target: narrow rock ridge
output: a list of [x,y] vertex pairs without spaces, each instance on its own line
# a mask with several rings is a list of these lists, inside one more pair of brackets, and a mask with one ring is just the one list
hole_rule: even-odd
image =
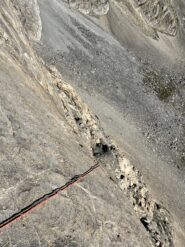
[[116,169],[116,176],[119,182],[120,186],[130,199],[137,214],[141,222],[149,233],[152,240],[155,246],[174,246],[173,240],[172,217],[168,211],[153,198],[147,186],[143,180],[142,176],[136,168],[132,166],[130,162],[127,158],[123,157],[124,158],[119,158],[120,169]]
[[[68,122],[72,127],[75,133],[79,133],[84,136],[84,134],[89,141],[89,147],[92,151],[92,157],[101,162],[108,176],[115,181],[118,185],[129,198],[137,215],[137,216],[149,234],[155,247],[174,247],[173,238],[173,218],[168,211],[153,198],[149,189],[143,180],[142,175],[120,151],[118,147],[114,143],[114,141],[110,140],[105,134],[97,118],[93,115],[84,102],[80,98],[71,86],[62,80],[62,78],[58,71],[53,67],[49,68],[53,78],[53,86],[49,88],[49,92],[53,97],[57,104],[60,100],[62,105],[58,105],[65,113],[66,118]],[[61,99],[58,101],[58,97]]]

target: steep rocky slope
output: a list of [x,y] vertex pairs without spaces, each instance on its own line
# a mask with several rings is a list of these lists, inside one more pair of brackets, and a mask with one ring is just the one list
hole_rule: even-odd
[[[126,149],[125,143],[119,143],[119,131],[114,131],[118,126],[117,120],[107,125],[107,118],[115,116],[119,120],[119,116],[109,105],[113,106],[112,101],[117,95],[112,91],[111,96],[107,94],[103,95],[101,90],[108,91],[106,85],[121,91],[121,81],[126,77],[117,73],[121,80],[118,88],[111,85],[107,69],[112,69],[111,65],[117,59],[124,69],[128,80],[137,79],[141,76],[135,69],[137,63],[116,40],[101,30],[97,25],[87,18],[70,9],[61,1],[40,1],[41,15],[36,1],[23,1],[7,0],[1,1],[0,14],[0,105],[1,109],[0,120],[0,221],[4,220],[39,197],[62,185],[72,177],[85,171],[97,161],[102,165],[88,177],[56,198],[10,227],[2,230],[0,234],[0,246],[91,246],[170,246],[183,246],[184,240],[183,230],[180,217],[183,213],[182,209],[184,201],[178,199],[183,191],[183,184],[170,167],[159,176],[160,186],[164,186],[166,198],[162,200],[162,194],[152,184],[154,180],[147,186],[144,181],[152,173],[156,173],[155,167],[146,168],[145,164],[149,164],[149,155],[144,157],[142,151],[140,154],[145,161],[142,170],[146,170],[144,180],[141,174],[129,158],[138,159],[138,149],[134,157],[133,152],[135,146],[134,139],[124,137],[125,141],[132,143],[133,147],[127,155],[122,151]],[[98,114],[98,117],[93,114],[66,80],[75,86]],[[38,57],[32,47],[32,42],[40,39],[41,30],[43,30],[42,43],[35,45],[45,60],[47,65]],[[177,184],[168,189],[168,179],[163,184],[164,172]],[[97,117],[101,119],[107,134],[112,133],[120,147],[105,134]],[[166,201],[177,199],[177,215],[174,210],[174,202],[168,205]],[[171,193],[180,188],[179,193],[173,197]],[[97,71],[99,64],[102,71],[98,76]],[[96,95],[96,104],[92,99],[91,95]],[[53,63],[57,65],[62,75],[58,72]],[[130,100],[124,107],[132,105]],[[91,59],[92,61],[90,71],[88,66]],[[108,100],[102,100],[106,95]],[[116,70],[121,71],[120,65]],[[73,22],[71,27],[68,22]],[[126,58],[120,58],[124,54]],[[128,87],[127,92],[132,90]],[[104,85],[106,79],[108,83]]]
[[[129,10],[125,8],[125,3],[120,3],[119,10],[115,10],[115,18],[109,16],[113,13],[110,9],[107,15],[102,17],[85,16],[72,9],[62,1],[46,1],[39,1],[43,29],[41,41],[35,47],[47,64],[56,66],[66,80],[72,84],[99,117],[107,133],[111,135],[116,140],[120,147],[142,173],[156,197],[160,201],[177,217],[177,222],[181,225],[182,233],[184,228],[184,209],[185,201],[184,190],[185,186],[184,181],[184,140],[184,75],[173,66],[174,61],[183,61],[183,51],[180,44],[184,36],[182,26],[175,36],[154,31],[158,36],[157,40],[145,34],[141,27],[135,24]],[[115,20],[114,30],[124,37],[120,40],[124,47],[111,35],[108,25]],[[173,54],[167,51],[173,46]],[[101,25],[105,28],[109,32],[104,32]],[[150,24],[149,29],[154,29]],[[109,4],[117,4],[115,1]],[[141,54],[140,58],[135,56]]]
[[[0,57],[1,117],[0,153],[1,165],[0,175],[1,179],[0,208],[0,220],[3,220],[27,205],[35,199],[68,181],[71,177],[88,169],[96,160],[93,155],[92,149],[99,139],[105,143],[106,139],[96,120],[71,87],[62,81],[59,74],[53,69],[47,70],[32,50],[23,28],[19,20],[16,10],[9,0],[1,4],[1,44]],[[135,215],[130,202],[118,187],[109,177],[102,167],[82,182],[64,193],[54,200],[20,221],[8,228],[0,230],[0,246],[111,246],[135,246],[145,242],[147,246],[152,246],[149,236]],[[110,153],[111,163],[116,162],[116,158]]]

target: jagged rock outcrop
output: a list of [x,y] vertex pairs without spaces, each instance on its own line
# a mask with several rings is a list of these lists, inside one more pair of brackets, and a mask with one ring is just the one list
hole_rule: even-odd
[[166,34],[174,36],[176,35],[179,28],[179,22],[176,11],[171,2],[167,0],[163,1],[157,0],[153,1],[147,0],[142,1],[134,0],[133,3],[135,3],[135,7],[137,8],[138,6],[139,13],[140,11],[142,15],[150,25],[157,30]]
[[84,14],[89,15],[87,14],[99,16],[108,14],[109,9],[109,1],[107,0],[73,0],[68,0],[68,3],[71,8],[76,9],[83,13]]

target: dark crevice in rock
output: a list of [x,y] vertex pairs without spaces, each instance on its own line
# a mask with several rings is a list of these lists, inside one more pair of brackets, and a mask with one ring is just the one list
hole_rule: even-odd
[[101,143],[96,143],[92,149],[93,153],[93,157],[94,155],[95,157],[107,154],[110,152],[110,149],[108,145],[100,142]]

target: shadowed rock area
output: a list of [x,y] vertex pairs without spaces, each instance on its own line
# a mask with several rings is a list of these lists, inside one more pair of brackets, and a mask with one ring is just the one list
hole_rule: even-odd
[[184,76],[183,72],[184,32],[182,25],[183,18],[180,7],[184,6],[180,0],[175,4],[171,1],[96,1],[28,0],[1,0],[0,13],[0,222],[1,222],[42,196],[61,186],[75,176],[86,171],[94,164],[99,162],[99,168],[72,187],[7,228],[0,229],[0,247],[37,247],[59,247],[63,246],[78,247],[96,247],[100,246],[119,247],[183,247],[185,240],[185,221],[184,140]]

